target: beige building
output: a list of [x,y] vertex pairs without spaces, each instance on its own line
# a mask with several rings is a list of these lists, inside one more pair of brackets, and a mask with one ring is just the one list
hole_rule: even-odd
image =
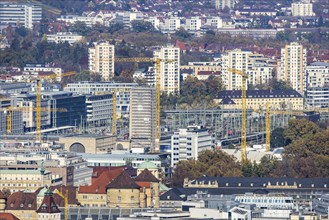
[[292,15],[293,16],[301,17],[306,16],[313,16],[315,15],[313,11],[313,3],[312,3],[309,1],[306,0],[304,1],[292,3],[291,7]]
[[103,42],[99,43],[95,43],[95,45],[93,48],[89,48],[89,70],[93,73],[100,73],[104,81],[109,81],[114,75],[114,54],[115,52],[114,45],[112,45],[107,42]]
[[[247,109],[252,109],[257,110],[266,108],[266,103],[269,103],[272,110],[303,110],[304,106],[303,105],[303,97],[299,93],[294,90],[247,90]],[[242,103],[241,94],[241,90],[232,90],[230,91],[224,91],[220,92],[216,100],[219,104],[221,108],[232,109],[241,109]]]
[[306,88],[306,76],[305,72],[307,63],[307,52],[305,48],[301,45],[297,43],[292,43],[288,45],[281,49],[281,59],[280,59],[277,78],[280,80],[287,82],[292,86],[292,88],[302,94]]
[[60,137],[58,142],[64,144],[64,149],[71,152],[83,153],[102,154],[110,153],[114,148],[115,150],[116,142],[116,136],[114,135],[91,135],[85,134],[87,135],[83,135],[64,137]]
[[[7,189],[11,189],[9,190],[13,193],[14,192],[23,191],[27,189],[34,191],[41,187],[45,185],[53,185],[52,180],[51,172],[42,169],[40,170],[0,170],[0,190]],[[62,182],[58,182],[59,185]]]
[[[189,62],[188,65],[181,65],[180,67],[181,71],[184,70],[192,70],[192,74],[200,80],[204,80],[208,78],[210,75],[219,76],[217,73],[221,72],[222,69],[221,64],[220,62]],[[183,80],[185,80],[186,76],[185,78],[183,74]],[[205,73],[209,73],[210,74],[205,74]]]
[[154,57],[157,58],[165,59],[170,60],[174,60],[174,62],[161,62],[160,73],[160,85],[161,91],[167,93],[167,94],[180,92],[179,91],[180,87],[180,49],[176,47],[164,47],[159,50],[154,52]]

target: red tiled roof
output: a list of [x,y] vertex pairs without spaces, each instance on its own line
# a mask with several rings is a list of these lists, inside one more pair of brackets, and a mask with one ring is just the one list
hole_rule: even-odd
[[177,47],[182,51],[186,51],[187,50],[186,47],[185,43],[182,42],[178,40],[176,40],[175,46]]
[[37,208],[37,204],[36,197],[37,193],[35,191],[34,193],[19,191],[20,192],[16,192],[10,195],[7,200],[7,204],[6,209],[9,210],[36,210]]
[[144,169],[135,179],[136,182],[159,182],[159,181],[148,169]]
[[138,186],[126,171],[123,171],[120,175],[113,180],[110,184],[108,184],[106,188],[123,189],[138,189],[141,187],[139,186]]
[[21,220],[14,215],[10,213],[8,213],[0,212],[0,220]]
[[54,203],[53,193],[51,191],[47,191],[44,196],[44,198],[40,206],[36,212],[39,213],[59,213],[61,212],[58,208],[55,202]]
[[122,172],[127,167],[94,167],[93,170],[92,178],[92,182],[90,186],[80,186],[79,191],[79,193],[102,194],[106,194],[106,186],[113,180],[122,173]]
[[[66,196],[66,192],[68,192],[68,203],[71,205],[77,205],[79,204],[79,200],[78,202],[76,192],[77,187],[72,186],[68,186],[62,185],[60,186],[51,186],[50,189],[53,193],[55,189],[56,189],[62,193]],[[53,195],[56,204],[60,207],[64,207],[64,199],[60,196],[56,194]]]

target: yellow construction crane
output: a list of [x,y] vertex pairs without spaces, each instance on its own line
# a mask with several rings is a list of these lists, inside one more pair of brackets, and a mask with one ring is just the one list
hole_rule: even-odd
[[[7,128],[6,126],[7,134],[10,134],[12,131],[12,112],[16,111],[20,111],[25,112],[32,111],[36,112],[37,111],[36,108],[26,107],[13,107],[11,106],[7,108],[0,108],[0,111],[6,111],[6,120]],[[49,111],[60,112],[65,112],[68,110],[64,108],[40,108],[40,111],[43,112]]]
[[[40,79],[37,79],[36,92],[36,141],[37,141],[41,143],[41,87],[42,87]],[[42,79],[55,79],[59,77],[63,77],[75,75],[75,72],[67,72],[59,75],[55,74],[53,74],[39,77]]]
[[57,194],[64,199],[64,219],[67,220],[68,220],[68,188],[66,188],[65,192],[65,196],[62,191],[61,193],[59,190],[55,189],[54,192],[55,193]]
[[240,70],[229,68],[228,67],[228,71],[241,76],[242,78],[242,84],[241,88],[242,92],[242,108],[241,106],[242,114],[242,118],[241,137],[241,157],[242,161],[246,161],[247,159],[246,147],[247,148],[246,136],[247,130],[246,132],[247,121],[247,117],[246,110],[247,112],[246,93],[246,82],[248,77],[246,73]]
[[266,114],[265,121],[266,133],[265,131],[266,137],[266,151],[269,152],[270,150],[270,144],[271,126],[271,114],[275,114],[280,115],[278,114],[285,115],[303,115],[305,114],[304,111],[298,110],[293,110],[289,111],[283,110],[270,110],[270,103],[266,103]]
[[[157,58],[139,57],[135,58],[115,58],[115,62],[137,62],[135,63],[144,62],[151,62],[155,63],[156,75],[156,146],[157,149],[159,146],[161,133],[160,120],[160,110],[161,112],[160,103],[160,98],[161,94],[160,87],[160,74],[161,62],[166,62],[170,63],[171,62],[175,62],[175,60]],[[117,117],[112,117],[115,118]],[[115,130],[116,132],[116,127]]]

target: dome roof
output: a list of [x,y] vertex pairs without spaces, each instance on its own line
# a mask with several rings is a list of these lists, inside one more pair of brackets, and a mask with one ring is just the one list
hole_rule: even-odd
[[158,169],[158,168],[155,163],[148,161],[146,161],[142,163],[138,166],[138,169],[149,169],[147,170],[154,169]]
[[44,197],[45,193],[49,190],[48,189],[47,187],[43,187],[39,192],[37,196],[38,197]]

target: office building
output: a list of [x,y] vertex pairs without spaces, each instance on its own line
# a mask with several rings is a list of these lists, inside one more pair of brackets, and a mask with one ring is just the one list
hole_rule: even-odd
[[101,74],[102,78],[104,81],[108,81],[112,78],[114,77],[114,45],[112,45],[107,42],[102,42],[100,43],[95,43],[94,47],[93,48],[89,48],[89,70],[93,73],[97,73]]
[[[252,109],[257,110],[266,108],[266,103],[269,103],[271,109],[282,110],[286,109],[295,110],[303,110],[304,105],[303,104],[303,98],[297,91],[293,90],[246,90],[247,101],[246,99],[247,105],[247,109]],[[241,109],[242,104],[242,100],[241,98],[242,94],[241,90],[228,90],[224,91],[220,91],[215,101],[223,108],[228,109]]]
[[307,52],[302,45],[293,42],[281,49],[281,58],[278,65],[279,65],[277,79],[287,82],[291,85],[293,89],[298,91],[301,94],[303,94],[306,88],[306,76],[305,72],[307,63]]
[[103,127],[110,126],[110,124],[112,120],[112,102],[113,102],[112,98],[112,94],[106,94],[104,95],[96,95],[86,96],[87,119],[87,123],[89,128],[94,127]]
[[154,57],[166,60],[174,61],[172,62],[161,62],[160,73],[160,87],[161,91],[167,93],[167,94],[174,93],[178,93],[180,88],[180,49],[175,47],[164,47],[154,52]]
[[193,158],[197,160],[198,156],[201,151],[209,149],[213,149],[215,145],[215,137],[208,129],[201,126],[190,126],[186,129],[179,129],[179,132],[175,132],[171,139],[171,144],[172,148],[171,155],[171,166],[174,167],[179,161],[184,160],[192,159]]
[[235,4],[234,0],[212,0],[213,5],[214,5],[217,10],[222,10],[226,8],[231,9],[235,8],[234,7],[234,2]]
[[78,126],[82,123],[86,124],[86,98],[84,95],[74,96],[73,97],[73,93],[60,91],[62,92],[44,92],[42,95],[44,100],[48,100],[51,108],[57,108],[66,109],[65,113],[57,111],[52,113],[51,120],[52,127],[73,126]]
[[21,25],[25,27],[25,28],[32,29],[35,23],[39,23],[42,18],[42,10],[41,6],[37,4],[27,3],[4,2],[1,2],[0,5],[0,29],[6,28],[6,27],[10,25],[14,27],[17,26]]
[[241,89],[242,87],[242,76],[231,72],[228,70],[229,68],[238,70],[242,71],[246,73],[248,69],[249,56],[253,54],[251,51],[244,51],[239,49],[235,49],[235,50],[230,51],[223,55],[222,58],[222,79],[223,83],[226,87],[226,89],[230,90],[234,90]]
[[292,17],[293,16],[301,17],[308,16],[313,16],[315,15],[313,11],[313,3],[312,3],[309,1],[305,0],[300,2],[295,2],[291,4]]
[[137,87],[130,90],[130,111],[129,132],[131,143],[131,148],[146,148],[152,151],[155,150],[156,126],[156,92],[155,88],[139,88]]
[[55,34],[50,34],[46,35],[47,39],[48,42],[53,43],[62,43],[66,42],[70,44],[71,45],[75,43],[76,43],[80,42],[83,38],[84,37],[76,33],[68,32],[59,32]]
[[305,107],[313,109],[316,108],[329,108],[329,87],[309,87],[311,88],[307,88],[305,98]]
[[98,94],[110,94],[115,90],[117,90],[116,95],[117,96],[116,109],[118,117],[125,116],[129,114],[130,98],[130,92],[131,91],[129,90],[139,85],[136,83],[125,83],[105,82],[79,82],[75,83],[69,83],[64,89],[64,91],[71,92],[75,94],[97,95]]
[[329,63],[325,62],[315,62],[313,63],[312,63],[306,67],[307,87],[307,88],[314,87],[329,87]]

